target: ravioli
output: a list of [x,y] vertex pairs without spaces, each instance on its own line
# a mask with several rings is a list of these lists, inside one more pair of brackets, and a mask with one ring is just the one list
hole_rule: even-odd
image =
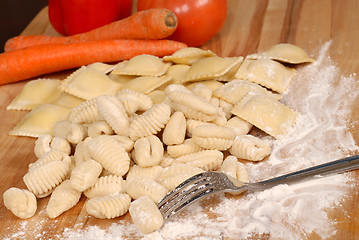
[[277,60],[282,62],[294,64],[305,63],[310,63],[316,61],[308,55],[303,49],[295,45],[287,43],[282,43],[273,46],[269,49],[266,51],[249,55],[250,60],[251,59],[264,59],[262,58],[268,59]]
[[282,93],[286,91],[296,72],[296,70],[291,68],[286,67],[280,63],[273,60],[267,59],[262,59],[254,60],[246,59],[241,66],[235,76],[238,79],[242,79],[250,81],[263,86],[279,93]]
[[66,78],[62,83],[61,87],[65,92],[75,96],[86,100],[102,95],[110,95],[116,93],[120,87],[116,82],[112,80],[104,73],[95,69],[86,67],[87,66],[83,66],[77,70]]
[[64,107],[52,104],[43,104],[33,110],[24,117],[9,133],[9,135],[37,137],[44,134],[52,134],[53,128],[57,122],[65,120],[71,109]]
[[254,95],[248,94],[239,102],[233,107],[231,112],[235,115],[247,121],[270,135],[277,138],[281,135],[285,135],[289,130],[295,123],[298,114],[293,110],[287,106],[276,100],[268,96],[260,95]]
[[53,79],[37,79],[28,82],[24,86],[22,90],[5,109],[10,110],[31,110],[38,106],[42,104],[51,103],[57,99],[63,91],[59,88],[61,81]]
[[160,77],[146,76],[141,76],[131,80],[122,86],[122,89],[128,89],[136,91],[142,93],[147,94],[154,90],[163,85],[171,80],[171,78],[167,76]]
[[249,81],[245,80],[241,80],[235,79],[214,90],[213,95],[228,102],[228,103],[235,104],[248,94],[254,94],[265,95],[273,98],[278,100],[282,98],[282,96],[278,94],[275,94],[260,86],[259,85]]
[[52,103],[54,104],[69,108],[73,108],[77,106],[86,100],[79,98],[67,93],[63,92],[58,98],[57,100]]
[[164,63],[159,57],[151,55],[146,54],[142,54],[134,57],[127,61],[124,61],[118,64],[118,66],[111,72],[114,74],[127,75],[148,76],[152,76],[157,77],[163,75],[167,70],[170,67],[171,63]]
[[243,61],[243,57],[225,58],[215,56],[211,57],[203,58],[193,63],[186,74],[181,82],[183,83],[191,81],[198,81],[212,79],[219,77],[227,73],[231,69]]
[[209,50],[204,50],[199,48],[193,47],[188,47],[179,50],[169,56],[164,56],[163,59],[165,61],[170,61],[177,64],[183,64],[190,65],[199,60],[206,57],[211,57],[216,56],[216,54]]

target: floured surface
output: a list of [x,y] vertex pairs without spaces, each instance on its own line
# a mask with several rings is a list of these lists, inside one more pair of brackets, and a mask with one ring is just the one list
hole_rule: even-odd
[[[227,197],[220,195],[210,200],[216,202],[207,205],[206,201],[192,206],[187,213],[173,217],[157,232],[145,236],[145,239],[185,239],[203,236],[210,238],[217,239],[222,237],[230,239],[244,239],[255,235],[270,234],[278,239],[301,239],[314,234],[325,240],[335,234],[336,222],[327,214],[331,209],[341,205],[346,200],[348,192],[356,186],[352,182],[353,178],[352,174],[342,174],[291,185],[282,185],[260,192],[244,194],[240,197]],[[329,42],[324,44],[316,57],[317,61],[313,64],[301,67],[288,92],[284,94],[283,101],[300,113],[296,126],[289,134],[281,139],[276,140],[266,137],[273,146],[273,151],[269,159],[259,163],[246,163],[251,181],[258,181],[333,160],[353,154],[359,149],[346,125],[349,117],[359,84],[353,76],[343,76],[328,55]],[[69,230],[64,233],[64,237],[71,239],[95,239],[122,239],[123,234],[137,234],[132,224],[124,221],[123,223],[115,223],[105,231],[94,226],[79,232]]]

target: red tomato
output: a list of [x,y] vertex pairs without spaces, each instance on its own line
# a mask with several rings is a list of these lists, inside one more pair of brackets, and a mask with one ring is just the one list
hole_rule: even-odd
[[178,26],[176,30],[169,38],[175,40],[183,42],[190,46],[200,46],[211,38],[220,31],[225,22],[227,13],[227,0],[138,0],[137,9],[139,11],[154,8],[165,8],[169,9],[175,13],[178,19]]
[[48,9],[49,7],[49,20],[56,31],[63,35],[72,35],[89,31],[117,20],[122,19],[131,15],[133,0],[105,0],[107,1],[99,0],[49,0]]

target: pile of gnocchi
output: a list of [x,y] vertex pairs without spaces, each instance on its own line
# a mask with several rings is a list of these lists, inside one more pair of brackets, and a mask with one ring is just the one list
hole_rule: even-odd
[[62,81],[51,79],[39,79],[28,82],[20,93],[8,106],[7,110],[31,110],[9,134],[11,135],[36,137],[34,149],[37,160],[29,165],[28,171],[22,179],[28,189],[10,188],[4,194],[4,205],[21,219],[32,217],[37,211],[37,199],[51,196],[45,210],[50,218],[57,217],[77,204],[83,193],[88,199],[84,205],[89,215],[103,219],[111,219],[129,213],[136,227],[144,234],[153,232],[163,226],[163,218],[156,205],[166,194],[186,179],[204,171],[221,171],[241,181],[248,182],[248,174],[244,164],[237,160],[261,161],[271,154],[271,145],[266,141],[249,133],[253,127],[275,138],[285,135],[295,123],[298,113],[279,101],[296,73],[293,65],[315,61],[303,49],[291,44],[278,44],[264,52],[242,57],[220,57],[211,51],[191,47],[182,49],[169,56],[161,58],[149,55],[141,55],[114,65],[97,63],[79,68]]

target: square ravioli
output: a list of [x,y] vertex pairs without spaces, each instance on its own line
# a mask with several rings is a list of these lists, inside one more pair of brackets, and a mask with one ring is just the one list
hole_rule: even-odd
[[57,99],[63,91],[59,88],[61,81],[54,79],[38,79],[27,82],[21,91],[6,108],[8,110],[31,110],[40,105],[43,104],[51,103]]
[[58,121],[65,120],[70,110],[69,108],[64,107],[52,104],[43,104],[33,110],[22,118],[20,122],[9,132],[9,135],[21,136],[38,137],[44,134],[52,134],[53,128]]
[[124,61],[118,64],[116,68],[111,72],[114,74],[126,75],[147,76],[151,76],[156,77],[164,75],[167,70],[171,65],[171,63],[164,63],[163,60],[156,56],[154,56],[146,54],[142,54],[134,57],[127,61]]
[[112,95],[116,93],[120,87],[116,82],[111,79],[104,73],[93,68],[89,68],[85,66],[83,66],[77,70],[67,77],[62,83],[61,88],[67,93],[72,95],[86,100],[102,95]]
[[278,100],[282,98],[282,96],[278,94],[275,94],[265,88],[260,86],[260,85],[254,83],[246,80],[240,80],[236,79],[231,81],[216,89],[213,93],[213,95],[228,102],[228,103],[235,104],[248,94],[248,93],[253,94],[265,95],[273,98]]
[[247,121],[260,129],[270,135],[277,138],[281,135],[286,135],[290,127],[294,126],[298,114],[287,106],[271,97],[263,95],[248,94],[240,101],[233,107],[231,112],[235,115]]
[[241,79],[250,81],[263,86],[279,93],[282,93],[286,91],[297,70],[286,67],[280,63],[273,60],[268,59],[264,59],[252,60],[247,58],[243,63],[239,69],[235,76],[237,79]]
[[263,59],[263,58],[275,60],[287,63],[295,64],[306,63],[310,63],[316,61],[308,55],[304,50],[297,46],[292,44],[286,43],[282,43],[273,46],[269,49],[265,51],[260,53],[256,53],[249,55],[250,60],[251,59]]

